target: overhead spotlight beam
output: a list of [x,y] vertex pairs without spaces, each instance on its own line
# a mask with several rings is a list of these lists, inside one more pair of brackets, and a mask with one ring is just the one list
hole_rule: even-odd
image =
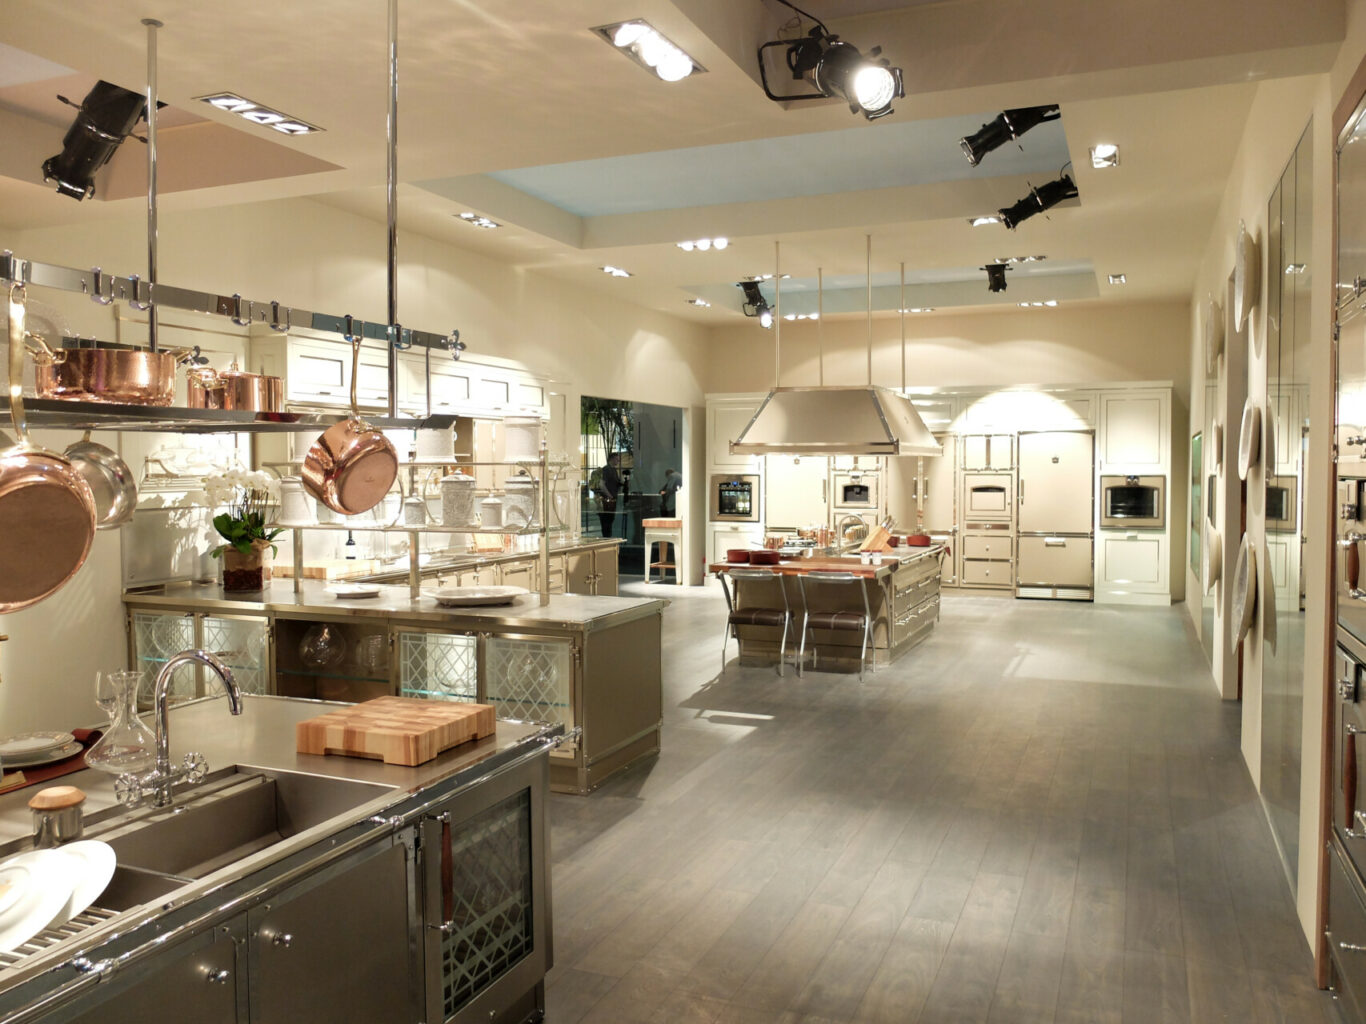
[[44,181],[55,181],[57,192],[80,201],[94,194],[94,176],[108,161],[145,113],[147,101],[143,95],[101,80],[87,94],[78,109],[78,114],[63,138],[63,150],[42,163]]
[[976,167],[984,156],[1011,140],[1015,140],[1040,123],[1059,119],[1061,115],[1058,105],[1005,109],[992,121],[984,125],[975,133],[960,139],[960,147],[971,165]]
[[998,211],[1002,222],[1007,228],[1013,230],[1018,224],[1035,215],[1046,211],[1066,200],[1076,198],[1079,194],[1077,187],[1069,175],[1064,174],[1058,179],[1036,188],[1032,188],[1029,194],[1010,207]]
[[773,321],[773,310],[761,292],[759,282],[755,281],[737,282],[737,287],[742,289],[743,296],[742,311],[746,317],[757,317],[764,328],[771,328]]

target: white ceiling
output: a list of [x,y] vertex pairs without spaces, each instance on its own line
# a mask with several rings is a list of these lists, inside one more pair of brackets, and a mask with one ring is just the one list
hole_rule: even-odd
[[[1344,33],[1343,0],[1298,0],[1292,20],[1282,0],[1146,0],[1141,4],[1080,3],[1075,0],[797,0],[865,51],[876,45],[905,70],[908,95],[888,118],[868,124],[839,102],[780,105],[763,96],[754,53],[793,13],[773,0],[428,0],[401,0],[400,16],[400,221],[406,228],[660,310],[714,324],[739,318],[737,279],[772,268],[778,241],[783,270],[799,278],[864,274],[865,235],[872,235],[875,274],[895,273],[903,261],[918,288],[943,284],[941,308],[998,302],[964,287],[963,272],[1002,256],[1044,253],[1059,266],[1088,267],[1091,285],[1059,296],[1068,302],[1187,296],[1259,78],[1325,71]],[[98,0],[6,0],[0,44],[0,224],[18,227],[137,215],[143,204],[130,185],[107,193],[128,197],[76,203],[42,186],[37,164],[59,149],[65,124],[4,87],[26,90],[101,78],[141,90],[145,73],[145,15],[160,18],[160,95],[190,118],[179,153],[169,140],[163,173],[179,184],[163,205],[168,209],[305,195],[375,218],[384,217],[386,75],[384,5],[376,0],[240,0],[231,7],[188,0],[157,0],[129,15]],[[1022,224],[1016,232],[967,226],[966,217],[1008,205],[1050,176],[1005,149],[951,178],[922,168],[944,160],[944,125],[978,122],[1000,108],[1060,103],[1063,122],[1024,136],[1025,151],[1055,145],[1073,160],[1080,201]],[[663,83],[604,44],[589,27],[645,17],[709,70],[681,83]],[[229,89],[326,128],[316,136],[285,138],[196,103],[195,96]],[[193,132],[229,132],[249,158],[220,170],[171,164],[196,160]],[[596,200],[583,206],[525,180],[561,166],[598,187]],[[683,170],[686,189],[661,176],[618,207],[606,201],[614,174],[626,194],[640,167]],[[765,160],[810,146],[820,154],[783,181]],[[1086,149],[1103,140],[1122,146],[1121,167],[1095,172]],[[726,252],[684,253],[674,242],[719,234],[733,240]],[[110,166],[134,185],[143,148],[128,144]],[[738,300],[699,311],[683,301],[705,289]],[[470,228],[454,216],[465,209],[504,223],[496,232]],[[605,263],[629,268],[631,279],[609,279],[595,269]],[[932,137],[938,149],[918,153],[914,139]],[[1104,283],[1116,271],[1128,275],[1123,289]]]

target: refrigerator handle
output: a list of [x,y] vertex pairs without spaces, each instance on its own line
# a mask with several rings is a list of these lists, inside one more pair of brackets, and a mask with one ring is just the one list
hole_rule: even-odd
[[1025,481],[1020,478],[1018,485],[1018,496],[1017,505],[1023,505],[1025,496]]
[[828,492],[829,482],[827,478],[822,481],[822,503],[828,505],[829,500],[828,497]]

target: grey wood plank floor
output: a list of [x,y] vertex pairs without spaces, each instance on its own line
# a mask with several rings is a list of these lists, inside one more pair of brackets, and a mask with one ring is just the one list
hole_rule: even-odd
[[555,965],[547,980],[550,1024],[819,1024],[823,1022],[1080,1024],[1335,1023],[1331,999],[1313,988],[1311,958],[1255,791],[1239,753],[1239,706],[1217,699],[1183,608],[1126,608],[945,595],[941,623],[929,640],[896,664],[865,677],[744,667],[719,665],[724,606],[719,589],[631,585],[623,591],[673,599],[664,619],[665,727],[662,753],[584,797],[555,795],[550,808]]

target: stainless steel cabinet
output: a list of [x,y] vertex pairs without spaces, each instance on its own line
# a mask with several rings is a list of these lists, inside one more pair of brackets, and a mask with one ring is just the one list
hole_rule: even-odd
[[[130,612],[128,619],[130,665],[144,672],[140,700],[150,705],[152,684],[161,667],[172,655],[189,648],[202,648],[218,654],[232,670],[242,692],[256,694],[273,693],[272,639],[269,619],[265,616],[227,615],[146,610]],[[213,692],[198,665],[179,669],[172,682],[172,697],[187,699]]]
[[618,592],[618,548],[616,544],[599,547],[587,548],[571,552],[567,555],[566,588],[568,593],[595,596],[616,596]]
[[239,1020],[239,989],[241,985],[237,960],[237,945],[227,929],[215,928],[193,937],[164,952],[158,966],[144,972],[131,970],[97,986],[95,995],[77,999],[55,1010],[48,1019],[74,1024],[143,1024],[172,1018],[179,1024],[236,1024]]

